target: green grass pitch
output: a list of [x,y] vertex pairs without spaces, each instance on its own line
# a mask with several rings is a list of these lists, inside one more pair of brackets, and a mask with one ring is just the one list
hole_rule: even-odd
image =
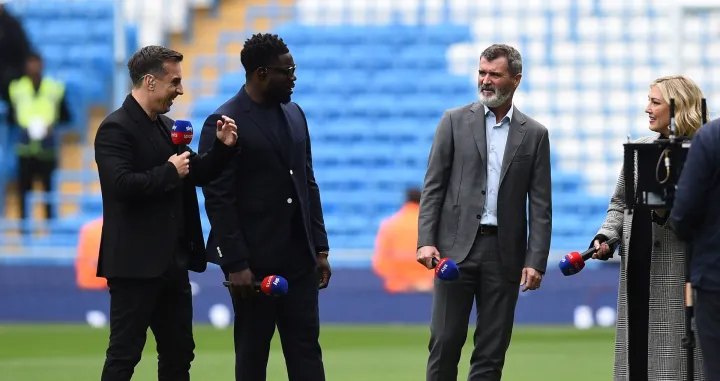
[[[82,325],[0,325],[0,381],[91,381],[98,380],[103,363],[108,334],[107,329],[95,329]],[[422,326],[388,325],[367,326],[351,325],[323,325],[321,335],[327,379],[331,381],[366,381],[370,380],[415,381],[424,380],[429,328]],[[507,356],[503,380],[524,380],[575,381],[579,376],[585,381],[606,381],[612,379],[613,344],[614,330],[606,328],[580,330],[570,327],[538,327],[516,326]],[[195,327],[196,357],[190,374],[193,380],[233,380],[234,359],[231,329],[218,330],[210,326],[200,325]],[[155,345],[150,331],[143,358],[136,370],[133,381],[157,381]],[[284,361],[276,332],[268,366],[268,381],[287,381]],[[472,339],[469,335],[460,364],[458,380],[466,380]]]

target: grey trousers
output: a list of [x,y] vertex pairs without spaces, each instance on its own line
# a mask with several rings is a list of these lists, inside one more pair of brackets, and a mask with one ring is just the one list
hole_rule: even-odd
[[459,265],[460,277],[454,281],[442,281],[435,278],[431,323],[431,333],[426,377],[426,381],[456,381],[461,351],[467,339],[469,317],[474,300],[476,304],[476,325],[473,338],[474,348],[471,358],[471,366],[467,381],[500,381],[505,359],[505,355],[510,343],[514,319],[514,313],[519,291],[519,284],[508,280],[501,264],[497,235],[478,235],[468,255]]

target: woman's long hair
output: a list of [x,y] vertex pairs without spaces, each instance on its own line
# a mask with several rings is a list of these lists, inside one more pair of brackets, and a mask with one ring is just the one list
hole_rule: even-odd
[[[675,112],[676,132],[678,136],[692,136],[702,126],[702,112],[701,101],[703,97],[702,91],[696,83],[687,77],[682,75],[673,75],[661,77],[652,82],[650,86],[656,86],[660,91],[665,102],[669,105],[672,97],[675,102]],[[706,121],[710,121],[710,111],[707,109]]]

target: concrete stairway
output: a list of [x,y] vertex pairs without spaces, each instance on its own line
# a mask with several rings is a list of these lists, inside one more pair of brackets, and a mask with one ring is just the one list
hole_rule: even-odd
[[[223,70],[237,70],[241,68],[239,54],[242,47],[242,41],[228,45],[225,52],[217,52],[219,33],[229,30],[241,31],[246,29],[244,22],[246,12],[249,6],[266,5],[268,0],[221,0],[217,17],[213,17],[209,10],[196,10],[192,23],[193,36],[187,40],[181,35],[170,36],[170,47],[183,53],[185,57],[183,64],[184,72],[184,80],[189,82],[194,80],[215,81]],[[77,136],[66,136],[60,149],[60,161],[58,169],[97,169],[93,159],[83,163],[83,152],[85,148],[92,148],[96,130],[109,111],[103,108],[91,109],[88,121],[86,147]],[[237,57],[225,67],[215,67],[207,66],[200,74],[200,78],[193,78],[193,70],[199,57],[205,55],[214,55],[220,53],[228,54]],[[6,194],[6,218],[14,219],[19,218],[19,201],[16,183],[11,183]],[[188,88],[183,96],[179,98],[174,108],[181,111],[177,112],[173,111],[173,116],[177,118],[187,118],[185,112],[189,111],[190,102],[200,95],[212,95],[213,93],[200,94]],[[247,29],[257,32],[265,32],[271,27],[271,20],[264,18],[254,19]],[[82,187],[80,183],[64,182],[59,190],[64,193],[78,193]],[[77,211],[76,205],[68,204],[61,207],[61,216],[72,214]],[[34,218],[44,218],[44,208],[37,206],[34,211]],[[292,6],[293,0],[281,0],[280,5]],[[92,188],[99,192],[99,184],[95,184]],[[41,189],[37,183],[35,189]]]
[[[193,36],[187,41],[181,36],[172,36],[170,46],[174,49],[184,54],[183,71],[183,78],[186,83],[197,83],[201,81],[215,82],[223,71],[236,71],[242,68],[240,57],[243,41],[227,45],[225,51],[218,51],[218,40],[222,31],[237,31],[268,32],[271,26],[271,20],[267,18],[256,18],[251,25],[244,25],[246,13],[249,7],[266,5],[268,0],[221,0],[220,7],[217,17],[212,17],[209,11],[197,11],[192,24]],[[214,89],[204,89],[207,91],[200,91],[200,86],[191,86],[198,90],[188,88],[183,96],[177,99],[176,108],[172,114],[177,118],[189,118],[190,103],[199,96],[214,95]],[[195,70],[199,57],[218,54],[226,54],[235,58],[229,60],[221,67],[213,65],[204,66],[203,70],[198,74]],[[280,0],[279,5],[290,6],[295,2],[291,0]],[[237,83],[238,89],[243,84]]]

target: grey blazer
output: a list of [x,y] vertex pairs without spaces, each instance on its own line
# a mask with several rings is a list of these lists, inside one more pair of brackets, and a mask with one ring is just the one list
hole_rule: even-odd
[[[442,256],[459,263],[468,255],[478,231],[486,193],[487,152],[484,107],[478,101],[471,104],[445,111],[437,128],[431,150],[420,204],[418,234],[418,246],[435,246]],[[545,273],[550,248],[552,212],[550,153],[548,131],[542,124],[525,115],[515,108],[510,126],[502,166],[498,199],[498,235],[503,265],[510,281],[519,281],[523,267],[531,267]]]

